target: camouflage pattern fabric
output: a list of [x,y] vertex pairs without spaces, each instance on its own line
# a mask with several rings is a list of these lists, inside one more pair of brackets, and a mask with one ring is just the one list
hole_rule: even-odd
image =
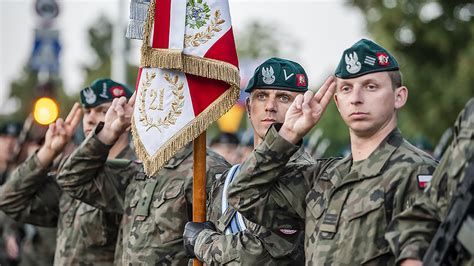
[[[107,155],[110,147],[102,143],[97,139],[96,134],[91,134],[65,163],[57,180],[64,190],[73,196],[97,207],[124,214],[121,223],[123,252],[122,257],[122,265],[187,265],[189,259],[185,255],[182,236],[186,222],[192,220],[192,188],[193,166],[192,146],[188,145],[166,164],[157,176],[149,177],[145,175],[142,164],[135,161],[118,160],[106,162]],[[220,174],[231,166],[224,159],[215,153],[208,151],[207,156],[207,178],[209,187],[216,174]]]
[[56,243],[57,229],[30,225],[30,224],[25,225],[26,226],[30,226],[34,231],[31,237],[27,236],[22,242],[21,249],[21,257],[20,266],[49,266],[54,264],[54,258],[56,247]]
[[[457,189],[457,185],[465,178],[464,173],[464,169],[468,163],[473,163],[474,159],[474,98],[472,98],[461,112],[458,117],[455,123],[453,140],[442,159],[433,176],[431,182],[424,195],[409,209],[397,216],[386,235],[391,247],[397,258],[397,263],[408,258],[422,260],[424,255],[442,220],[447,214],[451,199]],[[462,265],[474,265],[474,257],[468,262],[466,262]]]
[[[214,183],[208,197],[209,201],[207,219],[212,222],[217,226],[218,232],[210,230],[203,230],[197,238],[195,246],[195,255],[202,261],[208,264],[251,265],[300,265],[304,264],[304,232],[301,230],[277,230],[273,232],[261,226],[251,222],[243,217],[247,229],[236,234],[227,236],[224,232],[235,210],[230,206],[222,215],[222,196],[226,173]],[[292,156],[287,165],[287,169],[294,169],[303,168],[315,163],[314,159],[301,148]],[[279,178],[284,179],[293,178],[293,176],[288,176],[284,170],[282,174]]]
[[[109,212],[104,212],[71,197],[62,191],[56,182],[54,173],[42,167],[39,163],[35,153],[14,171],[11,177],[3,187],[0,196],[0,209],[15,220],[36,225],[48,227],[57,227],[57,244],[54,261],[54,265],[113,265],[115,247],[121,215]],[[133,156],[133,151],[122,151],[128,156]]]
[[[5,266],[13,265],[17,265],[21,258],[10,258],[7,253],[6,246],[6,242],[8,237],[13,237],[19,242],[20,242],[24,239],[25,233],[23,229],[23,224],[15,221],[0,211],[0,265]],[[21,248],[19,243],[18,242],[19,248]],[[21,257],[21,252],[20,255]]]
[[[386,228],[394,215],[409,207],[421,191],[417,184],[417,175],[424,174],[429,175],[434,171],[436,163],[431,157],[405,141],[398,130],[393,130],[368,158],[357,163],[357,167],[353,168],[351,155],[341,160],[332,159],[318,160],[316,164],[302,169],[288,169],[284,166],[298,147],[281,138],[275,127],[271,127],[264,141],[243,164],[241,172],[229,188],[230,203],[248,219],[267,228],[305,230],[305,253],[306,265],[389,265],[393,263],[394,258],[384,237]],[[293,178],[283,179],[277,178],[284,172]]]

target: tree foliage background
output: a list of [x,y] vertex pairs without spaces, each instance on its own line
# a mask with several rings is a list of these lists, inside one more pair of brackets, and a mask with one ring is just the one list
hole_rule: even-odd
[[469,98],[474,97],[474,77],[473,73],[474,51],[474,5],[471,1],[449,0],[385,0],[381,1],[373,0],[347,0],[348,4],[362,11],[365,16],[366,28],[373,39],[385,47],[395,55],[401,67],[404,78],[404,82],[409,89],[409,99],[406,106],[401,110],[400,117],[401,127],[405,135],[413,137],[419,134],[425,135],[431,143],[436,144],[444,130],[453,124],[456,117]]

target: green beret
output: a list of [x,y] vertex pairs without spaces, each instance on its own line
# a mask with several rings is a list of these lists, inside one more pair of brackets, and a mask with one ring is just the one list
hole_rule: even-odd
[[18,137],[23,127],[21,123],[17,122],[6,122],[0,126],[0,135],[6,135],[14,137]]
[[346,79],[353,78],[367,74],[377,72],[399,70],[399,66],[396,60],[386,49],[372,41],[366,39],[362,39],[351,47],[345,50],[335,72],[335,76],[342,79]]
[[270,58],[257,67],[244,92],[251,92],[254,88],[285,90],[287,91],[304,92],[308,90],[308,83],[307,74],[300,64],[289,60],[278,58]]
[[91,108],[99,105],[105,103],[113,101],[113,99],[123,96],[129,99],[132,95],[134,91],[125,85],[116,82],[110,79],[98,79],[92,83],[89,87],[83,89],[80,93],[80,98],[82,106],[86,108]]

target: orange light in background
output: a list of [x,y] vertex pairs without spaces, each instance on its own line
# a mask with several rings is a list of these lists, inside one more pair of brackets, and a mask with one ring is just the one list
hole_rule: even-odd
[[44,97],[40,98],[35,102],[33,114],[34,114],[34,119],[38,124],[43,125],[47,125],[55,121],[57,118],[59,114],[58,106],[56,102],[52,99],[47,97]]
[[243,106],[236,104],[225,114],[217,121],[219,128],[221,132],[233,133],[237,132],[240,126],[240,125],[245,108]]

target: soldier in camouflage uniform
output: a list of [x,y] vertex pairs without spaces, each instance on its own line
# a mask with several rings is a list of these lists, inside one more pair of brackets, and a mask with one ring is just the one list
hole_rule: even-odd
[[[193,167],[193,150],[192,145],[188,145],[180,151],[154,176],[146,176],[141,162],[125,160],[106,161],[107,155],[111,146],[126,128],[130,127],[133,110],[134,98],[127,103],[124,97],[114,101],[106,116],[105,123],[99,125],[93,132],[69,158],[63,166],[57,180],[61,187],[72,196],[99,208],[123,214],[120,228],[123,238],[121,243],[123,265],[187,265],[188,261],[182,244],[184,227],[186,222],[192,220],[192,189]],[[219,174],[229,168],[229,164],[220,156],[208,150],[206,163],[207,169],[207,180],[212,181]]]
[[[457,189],[459,183],[465,178],[464,171],[468,164],[474,162],[474,98],[471,99],[459,115],[456,121],[454,129],[455,134],[452,142],[435,172],[430,184],[425,193],[413,206],[396,217],[395,218],[386,235],[391,247],[397,258],[397,264],[406,265],[422,265],[421,261],[431,241],[444,217],[446,217],[452,197]],[[474,257],[469,260],[462,262],[462,265],[474,265]]]
[[[81,119],[81,107],[76,103],[65,120],[59,119],[49,127],[45,137],[45,144],[13,172],[11,177],[2,188],[0,194],[0,209],[16,220],[41,226],[58,228],[57,239],[57,246],[54,261],[55,265],[113,265],[114,255],[119,223],[121,218],[120,214],[103,211],[74,199],[60,189],[54,177],[56,173],[51,168],[54,159],[58,157],[64,147],[70,140]],[[81,91],[81,99],[84,114],[83,123],[84,134],[88,134],[98,122],[104,119],[105,113],[111,104],[112,99],[123,96],[131,97],[132,93],[130,89],[109,79],[100,79]],[[120,136],[120,141],[112,148],[114,152],[110,154],[110,158],[134,158],[134,153],[129,146],[128,132]]]
[[[288,111],[281,129],[272,125],[264,141],[243,164],[241,171],[229,188],[229,199],[231,204],[248,219],[268,228],[305,230],[305,257],[307,265],[356,265],[360,264],[389,265],[395,260],[384,237],[386,229],[393,216],[407,208],[422,191],[417,184],[417,175],[431,175],[437,163],[429,156],[404,140],[397,128],[397,111],[405,104],[407,97],[407,88],[401,84],[398,62],[384,48],[371,41],[363,39],[344,51],[334,77],[329,77],[316,95],[309,91],[302,97],[297,97]],[[289,159],[300,147],[302,137],[319,121],[333,94],[336,105],[344,121],[349,128],[352,153],[343,159],[325,159],[303,169],[285,167]],[[284,172],[295,178],[283,179],[277,178]]]
[[[189,245],[191,255],[195,254],[198,259],[209,264],[258,265],[300,265],[304,263],[304,252],[303,248],[304,230],[287,230],[283,229],[272,231],[249,221],[236,212],[234,208],[226,204],[226,193],[228,185],[237,172],[239,165],[235,165],[232,169],[215,182],[212,187],[209,199],[208,214],[208,220],[217,226],[217,230],[204,229],[206,223],[188,223],[184,234],[185,246]],[[307,76],[303,68],[296,62],[278,58],[271,58],[257,67],[247,87],[246,92],[250,93],[246,106],[253,129],[255,146],[261,143],[268,129],[272,123],[279,123],[283,122],[286,112],[296,96],[307,91]],[[292,156],[287,165],[288,169],[307,167],[315,162],[312,157],[301,148]],[[275,78],[272,82],[268,82],[266,73],[270,73],[271,70]],[[283,171],[279,178],[284,179],[294,178]]]

